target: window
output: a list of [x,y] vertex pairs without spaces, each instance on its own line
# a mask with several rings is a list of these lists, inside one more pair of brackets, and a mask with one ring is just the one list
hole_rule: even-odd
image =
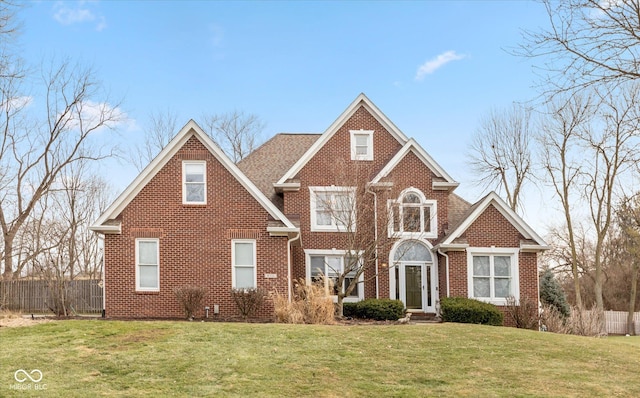
[[351,160],[373,160],[373,130],[350,130],[351,140]]
[[469,297],[478,299],[500,305],[505,305],[508,297],[513,296],[517,300],[519,299],[518,258],[518,249],[506,249],[490,248],[488,249],[470,249],[468,257],[469,264],[468,268],[469,276]]
[[136,239],[135,255],[136,257],[136,291],[159,291],[159,239]]
[[206,204],[206,162],[202,161],[183,161],[183,204]]
[[311,231],[355,231],[355,189],[348,187],[310,187],[311,209]]
[[256,244],[255,240],[233,240],[232,243],[232,287],[238,289],[250,289],[256,287]]
[[402,192],[398,199],[390,202],[389,208],[390,214],[389,236],[414,236],[418,235],[427,238],[437,238],[437,208],[435,200],[426,200],[421,191],[411,188]]
[[[330,294],[337,297],[338,291],[338,276],[347,270],[348,271],[342,287],[343,292],[355,278],[358,268],[362,266],[360,257],[354,255],[350,255],[344,251],[340,251],[332,250],[328,251],[318,250],[307,250],[307,274],[309,282],[317,282],[322,280],[322,276],[325,276],[325,289],[331,288]],[[359,282],[349,295],[344,298],[344,301],[357,301],[364,298],[364,293],[362,283],[364,275],[360,275]]]

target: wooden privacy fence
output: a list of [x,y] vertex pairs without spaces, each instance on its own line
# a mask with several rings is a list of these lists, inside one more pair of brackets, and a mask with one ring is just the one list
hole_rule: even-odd
[[[4,309],[26,313],[51,313],[52,298],[47,280],[20,280],[0,281],[0,309]],[[100,280],[94,279],[84,279],[80,280],[65,281],[66,294],[70,305],[71,314],[84,314],[101,313],[103,306],[103,289],[100,285]]]
[[[608,334],[627,334],[627,320],[628,312],[624,311],[605,311],[605,319],[607,331]],[[640,312],[635,312],[634,315],[633,320],[635,332],[636,335],[640,334]]]

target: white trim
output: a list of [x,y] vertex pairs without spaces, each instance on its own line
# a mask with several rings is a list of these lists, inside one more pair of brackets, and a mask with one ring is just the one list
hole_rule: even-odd
[[[397,237],[417,239],[422,238],[438,238],[438,225],[437,204],[437,200],[428,200],[421,190],[413,187],[410,187],[403,190],[399,195],[397,199],[390,199],[387,203],[387,209],[389,213],[388,238]],[[421,231],[413,232],[404,230],[403,224],[404,220],[403,215],[405,207],[415,207],[420,209],[420,227]],[[409,193],[413,193],[419,196],[421,203],[414,205],[404,205],[402,201],[403,197]],[[400,212],[399,216],[400,231],[394,231],[395,215],[393,210],[396,204]],[[429,232],[425,231],[426,222],[423,209],[426,207],[430,208]]]
[[468,291],[468,297],[478,300],[502,306],[506,305],[506,298],[495,297],[493,293],[489,297],[475,297],[473,293],[473,256],[490,256],[490,288],[492,293],[494,289],[494,273],[493,260],[494,256],[508,256],[511,258],[510,269],[511,289],[510,296],[513,296],[518,302],[520,297],[519,262],[519,249],[515,248],[477,247],[472,247],[467,249],[467,269]]
[[283,184],[288,180],[293,179],[308,162],[355,112],[362,106],[402,145],[406,143],[408,139],[373,103],[365,94],[361,93],[356,98],[347,108],[314,143],[305,153],[281,178],[276,184]]
[[[207,205],[207,168],[206,161],[202,160],[182,160],[182,203],[186,205]],[[202,184],[204,185],[203,201],[188,201],[187,196],[187,184],[191,184],[186,181],[186,171],[187,165],[203,165],[203,180]]]
[[[307,284],[311,284],[311,256],[340,257],[342,258],[342,270],[344,270],[344,257],[351,251],[347,250],[327,249],[305,249],[305,272]],[[365,287],[364,282],[364,272],[358,277],[358,297],[350,296],[343,297],[343,302],[355,302],[363,300]],[[359,252],[352,253],[360,257],[360,262],[362,262],[362,251],[357,251]],[[331,295],[335,303],[337,300],[337,295]],[[326,273],[326,261],[325,263],[325,275]],[[325,285],[325,289],[329,287]]]
[[[135,238],[135,290],[138,292],[158,292],[160,289],[160,245],[159,238]],[[140,287],[139,256],[139,242],[152,242],[156,244],[156,254],[157,264],[155,264],[156,268],[157,287]],[[143,264],[146,265],[154,265],[152,264]]]
[[404,145],[371,181],[374,184],[380,182],[381,179],[387,177],[390,173],[410,151],[414,153],[434,174],[437,177],[446,179],[444,182],[437,182],[441,184],[447,183],[452,189],[459,185],[421,146],[412,138],[404,144]]
[[173,157],[191,137],[195,136],[210,152],[241,184],[274,219],[282,221],[287,227],[297,228],[240,170],[199,126],[191,119],[159,154],[132,182],[94,223],[93,230],[99,231],[110,220],[116,218],[147,184]]
[[[255,239],[234,239],[231,241],[231,245],[232,259],[231,263],[232,275],[232,288],[236,288],[236,268],[253,268],[253,288],[257,288],[257,247]],[[236,252],[236,243],[248,243],[252,244],[253,250],[252,249],[253,259],[252,258],[253,265],[237,265],[235,260]]]
[[[373,138],[374,130],[365,130],[361,129],[359,130],[349,130],[350,136],[351,156],[351,160],[359,160],[372,161],[374,158]],[[357,146],[356,137],[359,136],[364,136],[367,138],[367,142],[366,146],[367,150],[366,154],[362,155],[357,155]]]
[[[309,186],[310,208],[310,232],[355,232],[356,228],[356,206],[355,187],[337,186]],[[330,214],[331,218],[331,225],[317,225],[317,218],[316,208],[317,204],[317,193],[333,194],[338,193],[348,193],[352,202],[350,208],[351,212],[349,225],[345,225],[344,223],[337,222],[333,214]]]
[[[452,244],[455,239],[462,235],[471,224],[492,204],[525,238],[534,240],[539,246],[541,251],[548,247],[545,241],[518,215],[494,192],[491,192],[482,199],[472,212],[455,230],[448,234],[446,238],[439,244],[444,248]],[[535,245],[529,245],[529,248],[533,248]]]

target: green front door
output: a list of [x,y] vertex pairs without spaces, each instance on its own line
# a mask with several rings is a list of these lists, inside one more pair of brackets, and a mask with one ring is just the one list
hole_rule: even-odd
[[406,308],[418,310],[422,309],[423,303],[422,305],[423,299],[422,295],[423,290],[422,275],[422,265],[404,265],[406,289]]

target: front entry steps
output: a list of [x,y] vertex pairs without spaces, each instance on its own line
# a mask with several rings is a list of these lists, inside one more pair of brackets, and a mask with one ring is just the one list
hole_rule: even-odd
[[438,323],[442,322],[441,318],[439,317],[434,313],[429,313],[413,312],[411,316],[410,321],[412,323]]

